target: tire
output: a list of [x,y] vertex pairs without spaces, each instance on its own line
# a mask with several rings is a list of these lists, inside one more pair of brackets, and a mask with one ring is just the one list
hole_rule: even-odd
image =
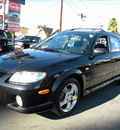
[[79,83],[76,79],[72,78],[68,79],[63,83],[63,84],[58,87],[55,98],[55,104],[53,110],[52,108],[52,112],[62,117],[63,116],[65,116],[69,114],[74,110],[76,105],[77,105],[81,92],[80,84]]

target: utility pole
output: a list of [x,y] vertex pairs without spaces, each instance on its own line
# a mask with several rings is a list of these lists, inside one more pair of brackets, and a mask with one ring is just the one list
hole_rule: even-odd
[[62,24],[62,16],[63,4],[63,0],[61,0],[61,4],[60,13],[60,23],[59,28],[59,32],[61,32]]
[[6,0],[3,0],[3,30],[5,30],[5,12]]

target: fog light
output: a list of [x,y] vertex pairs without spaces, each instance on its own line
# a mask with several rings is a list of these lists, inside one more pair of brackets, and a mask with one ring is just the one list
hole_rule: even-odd
[[16,97],[16,101],[19,106],[23,106],[23,102],[21,97],[18,95]]

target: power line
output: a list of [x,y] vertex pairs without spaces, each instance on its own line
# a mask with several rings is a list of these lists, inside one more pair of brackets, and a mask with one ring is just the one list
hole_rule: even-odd
[[[120,0],[84,0],[84,2],[90,2],[92,4],[98,4],[111,5],[120,5]],[[81,1],[83,0],[79,0]]]
[[57,3],[58,5],[58,0],[57,2],[44,9],[38,14],[44,13],[43,12],[48,10],[49,9],[54,7],[54,5],[55,7]]
[[66,3],[74,14],[76,14],[76,12],[75,11],[69,3],[68,1],[65,1]]
[[78,5],[77,5],[71,0],[70,1],[74,7],[80,11],[80,12],[84,12],[80,9],[80,5],[78,8]]
[[80,0],[82,3],[86,8],[92,15],[96,16],[87,6],[83,1],[84,0]]

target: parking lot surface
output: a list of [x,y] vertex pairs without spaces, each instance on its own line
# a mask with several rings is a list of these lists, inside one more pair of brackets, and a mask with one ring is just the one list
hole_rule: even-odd
[[50,112],[42,113],[43,114],[38,113],[32,114],[21,114],[0,105],[0,129],[3,130],[15,130],[15,129],[19,130],[23,129],[28,130],[44,130],[42,129],[49,130],[120,130],[120,85],[116,85],[116,83],[110,84],[112,85],[107,86],[102,89],[95,92],[82,98],[81,99],[75,111],[67,117],[61,118],[55,115]]

